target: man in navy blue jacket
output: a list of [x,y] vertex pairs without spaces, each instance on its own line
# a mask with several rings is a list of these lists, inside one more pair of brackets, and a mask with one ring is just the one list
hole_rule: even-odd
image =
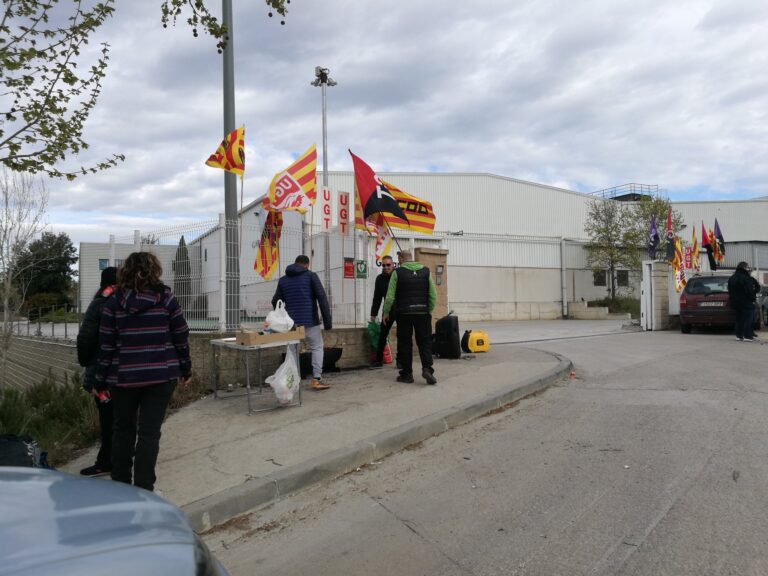
[[305,334],[312,356],[313,379],[311,386],[314,390],[324,390],[330,387],[322,381],[323,357],[324,353],[320,317],[318,313],[318,304],[322,315],[322,323],[325,330],[330,330],[332,326],[331,312],[325,291],[317,274],[309,270],[310,259],[305,255],[298,255],[294,264],[287,266],[285,275],[279,280],[277,288],[272,300],[272,306],[275,307],[278,300],[283,300],[287,312],[297,326],[305,326]]

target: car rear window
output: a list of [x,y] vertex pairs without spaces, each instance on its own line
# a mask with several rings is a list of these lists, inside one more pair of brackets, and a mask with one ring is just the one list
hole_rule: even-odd
[[701,278],[696,278],[692,279],[687,283],[686,290],[689,294],[701,294],[720,293],[728,291],[728,277],[705,277]]

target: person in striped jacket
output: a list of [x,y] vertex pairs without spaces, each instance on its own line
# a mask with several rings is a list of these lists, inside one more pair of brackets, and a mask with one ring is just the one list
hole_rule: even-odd
[[170,288],[161,282],[162,268],[156,256],[148,252],[136,252],[129,255],[118,272],[116,292],[104,303],[99,331],[99,348],[95,388],[108,393],[112,400],[114,417],[111,479],[154,491],[155,469],[163,420],[177,381],[186,386],[191,381],[191,364],[188,341],[189,330],[181,308]]

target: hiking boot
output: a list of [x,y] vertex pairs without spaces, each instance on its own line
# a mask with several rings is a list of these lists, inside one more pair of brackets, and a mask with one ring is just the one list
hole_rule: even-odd
[[85,468],[80,471],[80,475],[88,477],[97,477],[104,476],[110,474],[111,469],[98,466],[94,465]]
[[321,379],[314,378],[311,383],[311,388],[318,391],[323,390],[329,389],[331,385],[324,384]]
[[414,379],[413,374],[409,374],[405,375],[401,374],[397,376],[396,380],[397,382],[410,383],[414,383]]
[[433,373],[428,369],[424,368],[422,372],[423,377],[429,385],[435,385],[437,382],[437,380]]
[[372,362],[369,366],[368,369],[372,370],[377,369],[379,369],[383,367],[383,363],[379,361],[374,361],[376,362]]

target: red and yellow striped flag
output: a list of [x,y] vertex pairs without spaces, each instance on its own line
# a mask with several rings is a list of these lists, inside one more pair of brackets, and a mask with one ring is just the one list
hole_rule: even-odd
[[242,179],[245,169],[244,130],[244,125],[233,131],[222,140],[216,152],[210,156],[206,163],[206,165],[240,175]]
[[[395,199],[407,218],[407,222],[391,213],[383,213],[382,215],[390,227],[409,230],[424,234],[432,234],[434,230],[436,219],[431,203],[427,201],[408,194],[380,178],[380,184],[384,185]],[[363,221],[363,214],[358,195],[355,195],[355,228],[375,233],[376,226],[370,224],[366,225]]]
[[700,271],[700,255],[699,246],[697,240],[696,230],[694,225],[692,232],[692,266],[695,271]]
[[267,217],[262,233],[254,265],[254,270],[265,280],[269,280],[272,276],[277,268],[279,263],[279,243],[283,221],[282,213],[270,210]]
[[306,151],[289,167],[275,175],[269,187],[269,199],[272,210],[286,210],[297,211],[303,214],[316,202],[316,178],[317,156],[316,146],[314,144]]

